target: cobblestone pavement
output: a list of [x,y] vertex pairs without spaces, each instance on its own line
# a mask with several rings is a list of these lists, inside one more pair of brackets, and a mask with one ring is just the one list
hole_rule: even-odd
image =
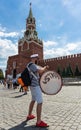
[[[43,101],[44,99],[42,114],[42,119],[49,124],[49,127],[47,128],[39,128],[35,127],[36,119],[34,119],[30,121],[27,122],[25,121],[28,110],[28,107],[31,96],[30,95],[30,90],[27,95],[23,95],[23,93],[18,91],[20,90],[18,89],[15,90],[11,89],[9,90],[0,85],[0,130],[81,130],[81,86],[63,86],[60,92],[56,95],[47,95],[43,94]],[[36,109],[35,111],[36,106],[35,105],[33,112],[33,114],[36,114]]]

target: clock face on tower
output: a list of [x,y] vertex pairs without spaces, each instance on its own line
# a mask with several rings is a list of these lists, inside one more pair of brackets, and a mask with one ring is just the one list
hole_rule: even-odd
[[27,35],[28,37],[29,33],[29,31],[28,29],[25,33],[25,35]]

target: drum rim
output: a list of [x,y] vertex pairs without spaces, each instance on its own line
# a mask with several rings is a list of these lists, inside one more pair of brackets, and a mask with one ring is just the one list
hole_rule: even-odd
[[[47,95],[56,95],[62,88],[63,82],[62,78],[56,71],[52,70],[47,70],[47,71],[43,73],[41,77],[47,72],[51,71],[54,72],[58,75],[59,75],[60,79],[61,79],[61,83],[60,88],[56,93],[49,94],[45,92],[44,91],[41,86],[41,84],[40,82],[40,87],[43,93]],[[41,83],[41,78],[40,81]]]

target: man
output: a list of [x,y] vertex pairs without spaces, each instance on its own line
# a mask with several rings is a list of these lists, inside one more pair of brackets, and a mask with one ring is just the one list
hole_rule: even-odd
[[[38,61],[38,54],[34,54],[30,56],[31,60],[32,61],[28,64],[31,64],[29,67],[31,75],[30,73],[31,80],[32,78],[31,82],[31,86],[30,87],[32,99],[29,106],[29,110],[27,118],[27,121],[35,118],[35,117],[32,113],[35,102],[36,101],[37,102],[37,106],[36,110],[37,118],[36,126],[39,127],[48,127],[47,123],[46,123],[43,121],[41,119],[42,105],[43,101],[42,96],[42,92],[40,88],[39,78],[40,80],[40,77],[38,76],[48,69],[48,66],[42,67],[40,67],[34,63],[37,63]],[[33,76],[31,72],[35,73],[34,74]]]

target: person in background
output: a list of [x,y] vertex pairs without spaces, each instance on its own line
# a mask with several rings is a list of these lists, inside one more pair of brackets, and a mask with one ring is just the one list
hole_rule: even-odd
[[24,95],[27,95],[28,87],[29,86],[25,86],[23,82],[21,77],[20,76],[17,80],[18,82],[21,86],[19,92],[24,92]]
[[10,79],[7,79],[6,83],[7,81],[7,88],[10,89]]
[[[31,60],[31,62],[29,64],[32,62],[32,63],[29,67],[30,71],[31,83],[30,89],[32,98],[30,103],[29,108],[28,114],[26,119],[27,121],[35,118],[35,117],[32,113],[35,102],[37,102],[36,112],[37,116],[36,127],[48,127],[48,124],[41,120],[42,105],[43,103],[42,92],[40,86],[40,81],[39,83],[40,78],[40,74],[41,74],[46,71],[49,67],[48,66],[40,67],[37,65],[39,57],[38,54],[34,54],[30,56]],[[32,76],[31,72],[33,72],[35,76]]]

